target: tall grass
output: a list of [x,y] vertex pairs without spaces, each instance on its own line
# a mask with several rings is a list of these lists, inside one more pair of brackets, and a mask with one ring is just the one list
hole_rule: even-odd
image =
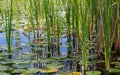
[[[106,0],[104,6],[104,14],[105,12],[104,20],[105,28],[104,26],[105,30],[104,28],[104,34],[105,38],[104,39],[104,46],[105,60],[106,70],[109,71],[110,67],[110,61],[111,55],[111,51],[113,43],[113,39],[115,38],[114,35],[115,37],[115,33],[117,25],[118,24],[115,24],[116,23],[116,19],[115,16],[116,17],[118,12],[117,13],[117,9],[116,12],[113,13],[113,11],[116,11],[112,8],[114,8],[114,5],[116,5],[116,10],[118,6],[118,1],[110,0]],[[115,13],[116,15],[114,15]],[[114,18],[114,21],[113,19]],[[113,24],[114,22],[114,25]]]
[[[71,44],[71,0],[67,0],[66,3],[66,28],[67,26],[66,30],[67,28],[67,34],[66,32],[67,36],[67,40],[69,45]],[[71,52],[71,51],[68,47],[68,56]],[[70,47],[71,49],[71,46]]]
[[72,1],[71,13],[72,17],[72,24],[71,22],[72,26],[72,30],[73,40],[72,44],[73,42],[73,49],[76,49],[75,44],[76,46],[75,39],[75,10],[74,12],[75,8],[74,0],[72,0]]
[[[60,33],[61,29],[61,26],[60,28],[61,23],[60,22],[62,21],[60,21],[58,13],[59,9],[58,8],[60,8],[61,4],[61,1],[59,0],[57,1],[56,2],[56,3],[59,7],[56,9],[56,15],[57,21],[56,19],[57,24],[56,22],[57,26],[57,45],[58,49],[57,47],[58,51],[58,57],[60,54],[60,37],[61,31]],[[55,4],[54,3],[54,5],[55,5]]]
[[81,8],[80,7],[80,2],[83,2],[79,0],[75,0],[77,1],[74,1],[75,11],[75,15],[74,13],[75,17],[74,15],[75,20],[74,18],[75,23],[75,27],[78,41],[78,54],[80,54],[80,49],[81,51],[80,46],[80,42],[81,38],[80,35],[81,37],[80,32],[80,27],[81,29],[80,20],[81,22],[80,17],[81,13],[80,15],[80,9],[83,9]]
[[49,17],[49,0],[43,0],[44,7],[45,17],[46,23],[45,21],[47,31],[47,35],[48,47],[48,53],[49,51],[48,57],[50,57],[50,32],[51,34],[50,30]]
[[[36,20],[37,27],[38,29],[38,23],[39,25],[38,21],[38,17],[37,19],[38,14],[36,13],[36,15],[35,14],[35,12],[37,12],[36,8],[36,6],[33,0],[29,0],[29,11],[28,18],[29,16],[28,21],[29,19],[28,23],[30,21],[33,33],[35,39],[36,34],[35,33],[35,29],[36,27],[34,21],[34,17],[35,15],[36,17],[35,22]],[[37,36],[38,38],[39,36],[39,32]],[[26,8],[26,10],[27,10],[27,9]]]
[[116,22],[115,18],[114,19],[115,20],[111,20],[113,19],[113,16],[116,17],[114,15],[112,14],[117,14],[117,10],[116,13],[113,13],[114,9],[113,11],[113,5],[116,3],[118,3],[118,1],[110,0],[105,0],[103,1],[104,0],[98,2],[99,7],[98,5],[99,9],[99,13],[97,14],[100,14],[100,20],[101,28],[100,26],[102,38],[103,44],[104,53],[105,57],[105,62],[106,70],[108,71],[110,68],[110,63],[111,55],[111,51],[113,43],[114,35],[115,35],[116,27],[118,25],[114,24],[113,26],[113,23]]
[[88,61],[87,56],[87,46],[88,34],[88,30],[87,32],[88,28],[88,20],[89,14],[88,16],[89,10],[89,6],[90,0],[86,0],[86,1],[81,0],[80,13],[81,16],[80,17],[82,28],[81,27],[82,33],[82,59],[84,67],[84,70],[87,70],[87,59]]
[[8,50],[9,53],[13,52],[11,50],[11,46],[12,42],[11,44],[12,38],[11,39],[12,26],[12,20],[13,12],[12,5],[13,1],[11,0],[10,1],[10,6],[8,5],[9,8],[8,11],[7,15],[4,17],[7,18],[8,16],[8,21],[6,18],[6,38]]

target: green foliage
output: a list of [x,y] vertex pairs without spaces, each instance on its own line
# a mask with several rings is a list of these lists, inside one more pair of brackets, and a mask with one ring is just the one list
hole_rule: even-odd
[[[80,64],[84,66],[84,70],[87,70],[88,65],[105,62],[106,70],[110,70],[111,73],[110,65],[112,64],[114,64],[117,69],[112,69],[116,72],[118,72],[119,64],[119,62],[112,62],[110,63],[111,55],[111,51],[114,41],[115,36],[119,26],[118,22],[119,20],[117,16],[120,16],[119,10],[120,6],[120,0],[67,0],[14,0],[16,1],[10,0],[1,0],[0,3],[0,27],[4,26],[6,28],[4,29],[0,29],[0,33],[1,33],[5,32],[7,45],[7,49],[3,48],[6,50],[0,52],[0,60],[1,60],[0,64],[1,71],[6,71],[6,66],[2,65],[12,65],[12,68],[19,68],[15,70],[13,70],[13,73],[18,73],[29,74],[38,72],[38,69],[34,68],[35,69],[28,69],[29,65],[27,64],[32,64],[39,63],[46,64],[45,67],[52,68],[60,68],[65,67],[57,62],[53,63],[50,62],[59,61],[80,61],[79,65]],[[30,50],[28,54],[24,54],[24,50],[21,49],[23,48],[12,48],[12,39],[18,40],[22,39],[18,36],[17,36],[13,38],[13,32],[19,32],[19,28],[24,29],[23,33],[31,42],[30,36],[33,35],[33,42],[26,43],[21,46],[32,48],[34,50]],[[104,51],[105,59],[105,61],[96,60],[99,55],[99,51],[103,52],[101,51],[103,50]],[[68,54],[64,56],[61,56],[60,49],[63,48],[67,48],[68,50]],[[15,52],[19,52],[20,51],[23,53],[18,57],[15,58],[20,60],[15,60],[11,57],[14,56]],[[63,38],[67,38],[67,43],[63,44],[62,45],[61,39]],[[93,48],[95,51],[95,47],[97,50],[96,54],[90,54]],[[97,75],[95,71],[94,71],[89,73],[89,74],[94,73]],[[12,59],[11,60],[7,59],[8,57]],[[23,23],[22,20],[26,20]],[[24,72],[24,67],[25,69],[26,72]],[[45,53],[42,55],[40,54]],[[37,56],[40,55],[41,57]],[[2,70],[1,65],[3,68]],[[32,53],[35,52],[35,54]],[[20,73],[19,71],[20,68]],[[119,61],[119,57],[118,60]]]
[[88,71],[87,70],[86,75],[100,75],[102,73],[99,71]]

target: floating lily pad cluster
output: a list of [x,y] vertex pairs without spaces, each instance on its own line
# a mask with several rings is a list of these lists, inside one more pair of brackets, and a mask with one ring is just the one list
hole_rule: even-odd
[[111,62],[112,65],[114,65],[114,67],[110,68],[109,72],[112,73],[120,73],[120,58],[117,58],[117,61]]

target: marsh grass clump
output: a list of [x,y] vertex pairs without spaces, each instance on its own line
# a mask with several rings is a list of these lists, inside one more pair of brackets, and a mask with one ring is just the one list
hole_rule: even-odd
[[[119,37],[120,39],[120,22],[119,24],[120,18],[120,0],[96,0],[98,1],[92,0],[15,0],[17,1],[9,0],[0,0],[0,61],[1,59],[0,65],[6,67],[10,69],[9,71],[2,71],[5,69],[1,69],[1,72],[8,74],[9,73],[18,73],[19,68],[20,70],[19,74],[31,74],[40,73],[42,69],[43,73],[53,72],[59,74],[60,71],[63,70],[67,69],[67,72],[64,74],[82,74],[77,71],[80,71],[87,74],[96,73],[100,74],[103,70],[101,72],[97,71],[100,70],[99,68],[105,69],[109,73],[116,70],[119,71],[119,65],[115,65],[112,63],[116,63],[119,64],[119,60],[120,48]],[[1,43],[3,43],[4,39],[6,39],[5,43],[6,47],[2,47]],[[55,67],[52,69],[46,69],[46,65],[48,67]],[[31,70],[37,70],[33,72],[34,71],[28,72]],[[63,65],[58,65],[59,62],[61,64]],[[25,67],[26,63],[28,63],[27,66],[26,65]],[[21,64],[17,63],[22,63],[22,66]]]

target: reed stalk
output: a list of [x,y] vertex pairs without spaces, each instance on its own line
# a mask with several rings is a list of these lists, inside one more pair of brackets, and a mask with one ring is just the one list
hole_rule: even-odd
[[90,0],[86,0],[86,1],[81,0],[80,9],[80,19],[82,27],[81,29],[82,31],[82,59],[84,67],[84,70],[87,70],[87,59],[88,61],[87,56],[87,51],[88,53],[87,49],[88,45],[87,47],[88,33],[88,22],[89,14],[88,16],[90,4]]
[[[34,37],[34,39],[36,35],[35,32],[35,28],[36,28],[34,23],[34,16],[35,12],[37,12],[36,8],[37,10],[36,5],[34,6],[35,3],[31,0],[29,0],[29,5],[30,3],[29,8],[29,13],[28,17],[30,17],[27,19],[30,20],[31,25]],[[36,21],[37,27],[38,29],[38,18],[35,19]],[[37,17],[37,13],[35,16]],[[36,36],[39,37],[39,35]],[[30,21],[28,21],[28,22],[29,22]],[[39,33],[38,32],[38,34],[39,34]]]
[[74,12],[75,9],[74,0],[72,0],[72,5],[71,9],[72,13],[71,11],[72,15],[72,31],[73,39],[72,46],[73,44],[73,49],[76,49],[75,44],[76,46],[75,38],[76,40],[75,33],[76,35],[75,30],[75,10]]
[[8,50],[8,54],[9,53],[13,52],[11,50],[11,46],[12,42],[11,44],[12,38],[11,39],[12,26],[12,20],[13,12],[12,5],[13,1],[11,0],[10,1],[10,6],[8,14],[8,20],[6,20],[6,30],[7,28],[6,34],[6,38]]
[[48,57],[50,57],[51,56],[50,51],[50,32],[51,34],[50,30],[49,17],[49,0],[43,0],[44,8],[45,16],[46,22],[45,23],[47,27],[46,26],[47,31],[47,35],[48,47]]
[[[67,41],[69,45],[71,45],[71,32],[70,34],[71,30],[71,0],[67,0],[66,6],[67,4],[66,11],[66,20],[67,32]],[[70,49],[72,48],[68,48],[68,55],[70,55],[71,51]],[[71,47],[72,46],[70,46],[70,47]]]
[[60,37],[61,31],[60,33],[61,28],[60,25],[61,25],[60,21],[61,23],[58,13],[59,8],[58,10],[59,7],[60,9],[61,4],[60,0],[58,0],[59,1],[56,1],[57,6],[58,4],[58,8],[56,10],[56,15],[57,21],[56,19],[57,29],[57,45],[58,49],[57,47],[58,51],[58,57],[60,54]]
[[112,22],[111,23],[112,17],[112,9],[111,4],[112,6],[112,0],[106,0],[104,5],[106,6],[104,6],[105,10],[104,8],[105,16],[104,18],[105,22],[104,20],[105,24],[105,28],[104,31],[105,29],[104,36],[105,36],[104,43],[104,48],[105,56],[105,60],[106,70],[108,71],[110,68],[110,57],[111,49],[109,48],[111,48],[109,44],[111,43],[110,40],[111,32],[110,34],[111,30]]

